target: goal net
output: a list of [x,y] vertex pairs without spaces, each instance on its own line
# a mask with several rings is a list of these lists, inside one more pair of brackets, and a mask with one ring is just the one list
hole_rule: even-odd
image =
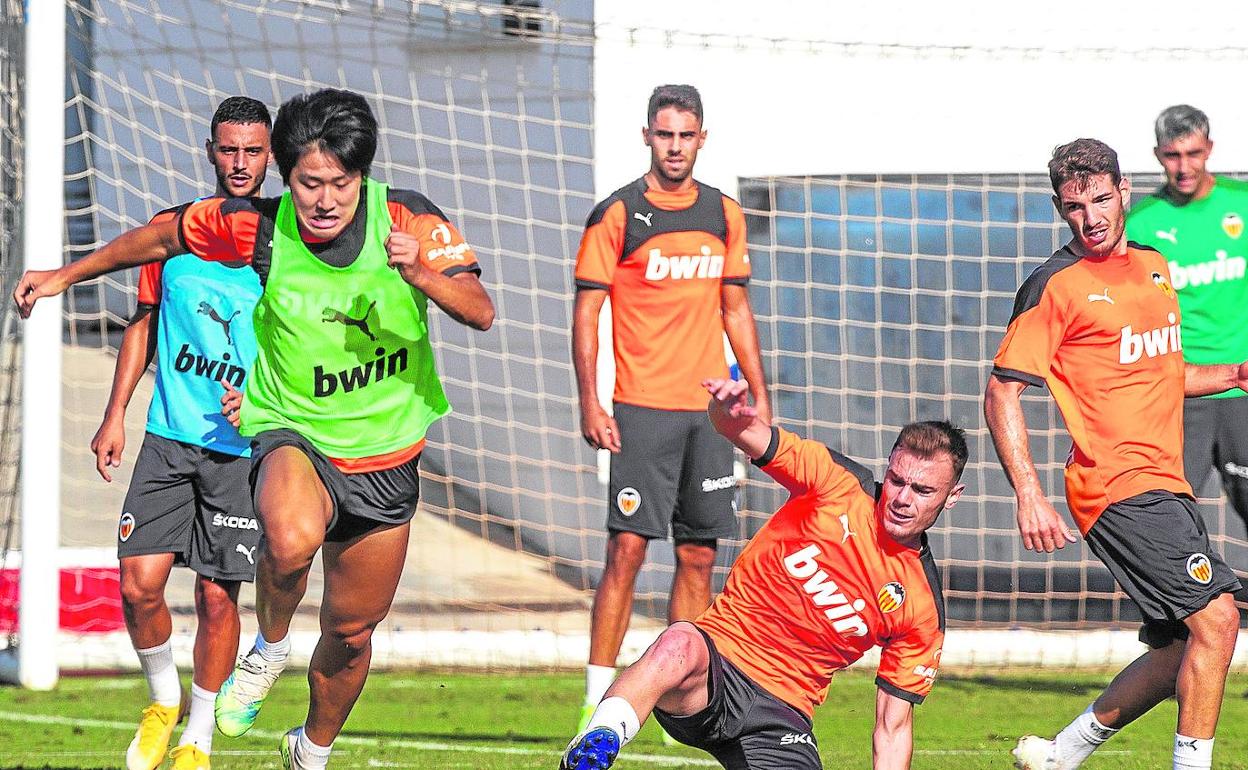
[[[75,0],[67,12],[65,259],[77,259],[168,206],[212,192],[214,179],[203,148],[213,110],[228,95],[245,94],[275,107],[295,94],[330,86],[364,93],[380,119],[381,139],[373,173],[380,181],[425,192],[461,228],[478,255],[499,319],[490,333],[473,333],[434,311],[431,315],[438,364],[456,411],[433,428],[422,463],[421,505],[393,614],[378,634],[378,664],[579,665],[585,661],[589,597],[603,566],[605,499],[595,456],[582,442],[570,347],[573,260],[583,224],[601,190],[595,190],[592,0],[544,0],[540,3],[439,0]],[[1082,628],[1130,625],[1134,610],[1081,543],[1050,557],[1023,552],[1013,524],[1012,498],[983,427],[979,397],[1018,284],[1062,239],[1042,177],[1019,175],[744,177],[740,183],[755,271],[751,292],[779,422],[878,466],[902,422],[940,415],[968,427],[972,454],[964,500],[933,532],[954,627]],[[136,303],[134,271],[104,277],[70,291],[65,303],[63,450],[59,469],[25,469],[24,483],[60,484],[63,561],[63,601],[84,611],[61,615],[66,634],[119,626],[114,547],[122,499],[142,435],[151,378],[142,383],[129,408],[126,453],[111,485],[98,478],[88,445],[102,417],[122,330]],[[5,13],[0,68],[0,218],[0,266],[9,289],[21,269],[18,242],[22,141],[21,2],[2,0]],[[0,545],[16,545],[14,359],[19,330],[6,303],[0,385],[4,441],[0,467]],[[1028,398],[1026,409],[1043,484],[1059,496],[1068,440],[1047,397]],[[638,584],[639,635],[623,655],[635,654],[663,617],[672,568],[671,545],[656,543]],[[718,581],[741,546],[781,501],[777,487],[752,468],[739,491],[740,538],[722,547]],[[1244,564],[1243,524],[1218,500],[1205,503],[1219,546]],[[167,590],[184,655],[194,623],[189,576],[177,574]],[[132,663],[124,644],[114,658],[84,640],[61,658],[70,667]],[[296,623],[296,638],[314,636],[320,586],[315,576]],[[11,630],[13,565],[0,583],[0,632]],[[281,190],[275,169],[263,192]]]

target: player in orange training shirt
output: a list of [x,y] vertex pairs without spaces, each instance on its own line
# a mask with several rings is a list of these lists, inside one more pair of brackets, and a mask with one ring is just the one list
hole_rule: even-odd
[[[769,423],[771,414],[748,290],[750,272],[744,216],[738,202],[692,177],[697,156],[706,138],[701,97],[692,85],[663,85],[652,91],[642,136],[652,155],[650,170],[597,205],[589,217],[576,259],[573,352],[581,411],[581,432],[590,447],[611,451],[605,564],[593,604],[581,730],[615,676],[615,666],[631,614],[635,581],[652,539],[673,537],[675,565],[668,611],[669,622],[692,619],[709,606],[717,540],[737,536],[732,446],[710,428],[703,414],[708,400],[701,381],[730,376],[723,343],[726,335],[761,416]],[[611,302],[611,323],[616,376],[611,415],[599,403],[596,374],[599,314],[608,296]]]
[[651,712],[675,739],[710,752],[728,770],[813,770],[822,767],[810,721],[814,708],[825,699],[833,674],[881,645],[873,745],[875,768],[908,768],[912,750],[912,710],[929,693],[938,667],[944,636],[944,609],[938,573],[924,533],[964,492],[959,478],[968,456],[963,432],[947,422],[922,422],[905,425],[895,442],[882,483],[876,483],[867,469],[822,444],[767,425],[747,403],[746,382],[710,379],[703,384],[713,396],[708,410],[712,425],[790,492],[790,497],[743,550],[715,604],[692,622],[672,623],[636,664],[622,673],[593,714],[587,729],[570,742],[561,767],[570,770],[608,767]]
[[1032,462],[1020,396],[1026,386],[1049,386],[1074,442],[1065,471],[1067,501],[1087,544],[1140,609],[1145,622],[1139,640],[1152,648],[1119,674],[1102,695],[1052,740],[1024,735],[1015,749],[1016,767],[1026,770],[1073,770],[1120,729],[1177,692],[1179,711],[1173,768],[1209,768],[1226,675],[1236,641],[1238,617],[1231,594],[1241,584],[1212,547],[1183,472],[1182,399],[1248,385],[1248,364],[1196,366],[1183,361],[1180,310],[1164,256],[1126,239],[1124,202],[1130,195],[1113,150],[1098,140],[1080,139],[1057,148],[1049,164],[1055,206],[1075,238],[1032,273],[1022,284],[985,393],[985,414],[998,454],[1018,497],[1018,522],[1025,548],[1050,552],[1076,540],[1046,497]]

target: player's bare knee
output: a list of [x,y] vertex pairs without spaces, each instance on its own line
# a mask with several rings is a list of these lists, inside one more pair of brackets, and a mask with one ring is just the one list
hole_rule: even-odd
[[281,528],[266,532],[261,557],[268,569],[280,577],[297,575],[310,568],[315,554],[321,543],[318,539],[300,531],[289,528]]
[[159,606],[163,602],[164,585],[157,583],[123,571],[120,577],[120,585],[119,589],[124,607],[129,610],[142,612],[152,610]]
[[656,671],[670,672],[676,682],[684,679],[691,673],[695,673],[705,665],[706,651],[706,643],[701,634],[693,624],[686,622],[679,622],[670,626],[660,635],[646,655],[652,668]]
[[714,567],[716,556],[716,549],[700,544],[682,544],[675,548],[676,570],[689,574],[694,574],[710,576]]
[[197,617],[200,623],[217,625],[237,617],[238,611],[236,598],[237,594],[237,583],[219,582],[201,576],[197,581],[195,601]]
[[371,638],[378,622],[348,621],[340,621],[331,624],[323,631],[333,643],[345,650],[350,657],[356,657],[368,650],[371,643]]
[[642,537],[628,533],[615,533],[609,540],[606,557],[605,571],[614,575],[626,577],[637,573],[644,561],[648,546],[648,541]]
[[1221,594],[1201,610],[1191,616],[1188,621],[1191,642],[1203,645],[1229,649],[1233,650],[1238,634],[1239,614],[1231,594]]

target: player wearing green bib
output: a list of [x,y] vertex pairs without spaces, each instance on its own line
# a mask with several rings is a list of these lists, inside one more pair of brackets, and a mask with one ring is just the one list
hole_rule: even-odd
[[[1165,171],[1166,184],[1134,206],[1127,219],[1127,238],[1154,248],[1166,257],[1182,313],[1182,344],[1185,361],[1195,364],[1231,363],[1248,360],[1248,250],[1245,220],[1248,216],[1248,183],[1212,175],[1205,166],[1214,145],[1209,136],[1209,121],[1203,112],[1185,104],[1164,109],[1155,122],[1156,146],[1154,153]],[[1220,394],[1184,400],[1184,472],[1197,493],[1209,476],[1211,466],[1218,470],[1226,493],[1239,514],[1248,522],[1248,439],[1242,428],[1248,421],[1248,394],[1236,389]]]
[[241,432],[252,437],[252,495],[265,535],[256,558],[258,639],[220,690],[216,703],[216,726],[228,736],[249,730],[289,654],[289,623],[305,590],[312,559],[321,551],[325,574],[320,637],[309,665],[310,702],[306,722],[282,737],[281,754],[286,768],[325,768],[334,741],[363,688],[370,662],[372,631],[387,615],[400,577],[419,490],[417,466],[428,426],[450,410],[433,364],[426,312],[429,299],[458,322],[483,331],[493,325],[494,307],[478,278],[476,257],[444,214],[420,193],[392,189],[368,177],[377,142],[377,123],[364,98],[351,92],[328,89],[286,101],[274,122],[271,145],[288,192],[278,199],[207,199],[182,206],[178,216],[129,231],[88,257],[54,271],[27,271],[13,294],[20,314],[27,317],[36,301],[93,276],[189,252],[202,258],[250,263],[264,287],[254,317],[258,354],[243,397],[227,396],[223,413],[241,421]]

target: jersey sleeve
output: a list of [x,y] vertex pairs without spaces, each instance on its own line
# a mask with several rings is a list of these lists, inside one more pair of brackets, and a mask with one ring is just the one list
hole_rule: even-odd
[[255,241],[260,215],[253,201],[246,198],[227,198],[217,197],[195,201],[182,208],[179,220],[179,233],[187,252],[209,261],[250,263],[255,251]]
[[722,283],[742,285],[748,284],[751,274],[750,260],[747,251],[747,235],[746,224],[743,212],[739,204],[729,196],[722,196],[724,212],[727,226],[727,239],[724,270],[722,278]]
[[1051,272],[1038,270],[1025,281],[1017,293],[1012,316],[993,362],[993,374],[1039,386],[1044,386],[1054,357],[1066,334],[1068,321],[1066,311],[1050,281]]
[[163,262],[155,262],[142,265],[140,269],[137,301],[139,305],[154,306],[159,305],[162,294],[161,287],[161,279],[163,271]]
[[422,265],[427,268],[439,272],[448,277],[467,272],[480,275],[481,269],[474,253],[460,232],[428,198],[414,191],[390,189],[388,193],[388,208],[395,227],[414,236],[419,240]]
[[930,616],[898,638],[888,640],[882,647],[876,681],[876,686],[890,694],[914,704],[920,704],[930,692],[938,670],[944,635],[935,619]]
[[625,204],[618,199],[609,198],[597,206],[590,215],[578,249],[575,271],[575,284],[578,289],[590,289],[609,290],[612,284],[615,270],[623,256],[625,232]]
[[865,491],[869,483],[862,476],[867,471],[817,441],[803,438],[788,431],[773,426],[771,440],[766,452],[752,462],[793,494],[798,495],[814,492],[818,494],[840,494]]

